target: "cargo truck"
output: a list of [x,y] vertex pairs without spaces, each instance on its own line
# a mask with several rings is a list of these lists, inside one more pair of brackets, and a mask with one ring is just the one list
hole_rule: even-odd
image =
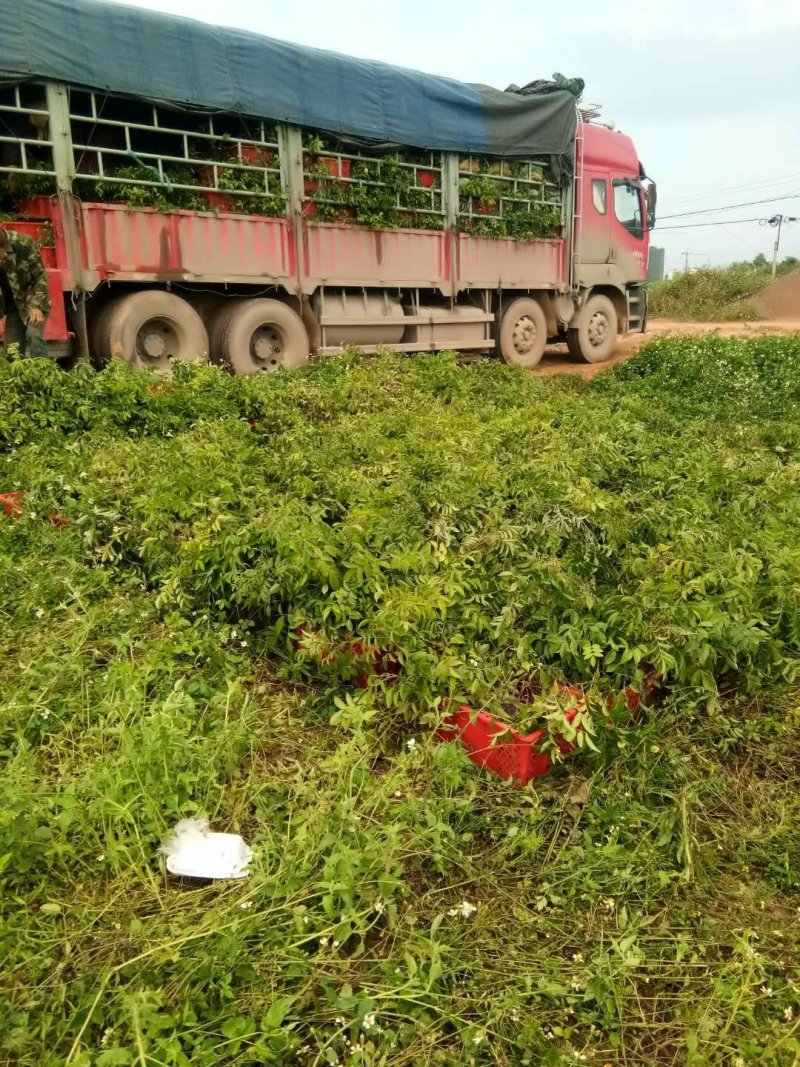
[[332,354],[351,344],[363,350],[497,352],[509,363],[535,367],[549,339],[566,341],[573,356],[593,363],[608,359],[622,334],[645,330],[649,232],[655,224],[655,190],[629,137],[602,124],[579,103],[583,82],[560,78],[501,91],[129,7],[86,0],[0,0],[5,31],[0,66],[0,194],[6,222],[40,241],[53,302],[44,337],[56,357],[120,358],[139,368],[166,371],[174,361],[219,361],[238,374],[298,367],[314,352]]

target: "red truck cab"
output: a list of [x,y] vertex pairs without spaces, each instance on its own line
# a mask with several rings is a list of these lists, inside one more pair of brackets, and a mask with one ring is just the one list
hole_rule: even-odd
[[576,186],[575,274],[579,287],[586,293],[605,293],[616,306],[618,322],[626,322],[629,330],[644,330],[646,323],[646,293],[641,287],[646,280],[649,254],[649,234],[655,222],[655,185],[648,180],[631,137],[612,128],[592,122],[583,122],[578,145],[578,179]]
[[607,283],[623,287],[627,283],[646,280],[649,245],[647,210],[648,202],[642,182],[644,172],[631,137],[610,128],[587,122],[583,127],[582,162],[582,214],[581,283],[588,286]]

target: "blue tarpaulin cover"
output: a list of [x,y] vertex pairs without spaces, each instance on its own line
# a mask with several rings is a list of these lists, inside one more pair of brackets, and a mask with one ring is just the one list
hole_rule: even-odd
[[239,29],[223,28],[121,4],[84,0],[0,0],[0,77],[6,79],[41,78],[148,99],[249,115],[364,139],[438,150],[522,157],[569,154],[576,130],[576,96],[582,82],[535,83],[524,92],[503,91],[272,39]]

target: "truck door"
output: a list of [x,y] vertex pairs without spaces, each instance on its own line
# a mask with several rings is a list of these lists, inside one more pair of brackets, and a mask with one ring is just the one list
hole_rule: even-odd
[[644,192],[638,178],[614,177],[612,182],[613,210],[609,210],[609,218],[613,215],[611,244],[614,261],[620,268],[624,284],[638,283],[646,279],[648,239]]
[[610,229],[611,193],[610,179],[607,172],[594,168],[587,168],[584,175],[581,229],[581,252],[580,257],[582,266],[590,266],[604,265],[610,263],[611,245]]

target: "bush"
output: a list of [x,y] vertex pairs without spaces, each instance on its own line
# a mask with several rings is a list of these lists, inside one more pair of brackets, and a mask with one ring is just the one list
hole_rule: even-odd
[[728,321],[751,320],[759,318],[751,299],[771,280],[771,271],[766,267],[755,268],[748,264],[736,264],[723,268],[703,268],[677,274],[665,281],[651,283],[648,287],[649,301],[649,315],[654,318],[667,318],[682,321]]

